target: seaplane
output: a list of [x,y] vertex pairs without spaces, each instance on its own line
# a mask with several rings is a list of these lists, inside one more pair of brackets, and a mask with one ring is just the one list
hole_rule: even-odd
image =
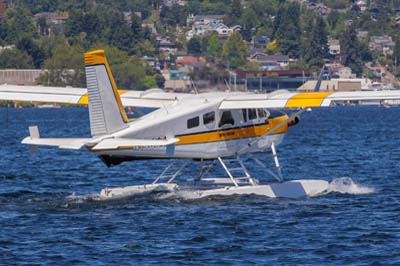
[[[198,93],[179,93],[165,92],[159,89],[151,89],[146,91],[118,90],[103,49],[85,53],[84,58],[86,75],[87,89],[4,85],[0,86],[0,99],[5,100],[88,105],[91,138],[41,138],[37,125],[29,127],[29,136],[23,139],[21,143],[33,146],[53,146],[63,149],[84,149],[96,155],[109,167],[118,165],[125,162],[141,160],[169,160],[167,165],[154,180],[151,184],[136,185],[103,189],[99,194],[101,199],[112,199],[152,192],[177,192],[190,190],[195,197],[222,196],[252,194],[274,198],[279,197],[295,198],[316,196],[325,193],[329,186],[329,181],[314,179],[287,180],[283,178],[276,147],[280,144],[290,128],[298,123],[300,115],[314,107],[329,107],[338,102],[400,100],[400,90],[382,91],[364,91],[332,92],[316,91],[304,93],[281,91],[269,93],[239,92],[235,91]],[[248,162],[263,168],[271,175],[272,181],[263,183],[248,171]],[[136,119],[130,119],[125,112],[125,107],[154,108],[152,112],[143,115]],[[269,167],[255,155],[266,152],[270,153],[275,167]],[[198,173],[183,177],[183,172],[191,164],[198,164],[199,169]],[[225,176],[216,177],[212,175],[218,166]],[[285,110],[291,111],[290,116]]]

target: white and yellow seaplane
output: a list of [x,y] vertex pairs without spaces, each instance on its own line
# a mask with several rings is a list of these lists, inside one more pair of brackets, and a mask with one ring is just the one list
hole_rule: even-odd
[[[197,94],[164,92],[158,88],[145,91],[118,91],[107,60],[102,49],[85,54],[87,89],[67,88],[16,86],[4,85],[0,87],[0,99],[4,100],[88,104],[89,108],[91,138],[41,138],[37,126],[29,127],[30,135],[23,140],[22,144],[53,146],[65,149],[79,149],[84,148],[100,157],[107,166],[113,166],[127,161],[157,159],[172,159],[171,163],[157,176],[152,184],[102,189],[100,197],[106,199],[130,196],[143,192],[160,191],[171,192],[190,189],[196,197],[205,197],[215,195],[252,194],[272,197],[291,197],[315,196],[325,192],[329,186],[328,180],[296,180],[284,181],[275,147],[281,143],[290,126],[299,122],[299,115],[313,107],[328,107],[335,102],[356,100],[369,101],[400,100],[400,91],[313,92],[301,93],[282,91],[265,94],[259,94],[247,92],[214,92]],[[275,180],[262,185],[247,169],[243,157],[265,169],[266,165],[253,154],[271,150],[276,169],[266,169]],[[128,118],[123,106],[158,108],[153,111],[134,120]],[[199,173],[181,182],[177,181],[184,170],[190,163],[198,163],[200,167]],[[221,165],[227,176],[217,178],[209,176],[217,165]],[[277,109],[295,109],[291,116]]]

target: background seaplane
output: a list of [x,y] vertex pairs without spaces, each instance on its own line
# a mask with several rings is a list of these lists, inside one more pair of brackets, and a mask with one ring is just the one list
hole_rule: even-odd
[[[336,101],[367,100],[400,100],[400,91],[324,92],[298,93],[282,91],[266,94],[258,94],[247,92],[217,92],[197,94],[169,93],[156,89],[145,91],[118,91],[106,58],[102,50],[85,53],[87,89],[71,88],[16,86],[4,85],[0,86],[0,99],[4,100],[88,104],[89,110],[91,138],[41,138],[37,126],[29,127],[30,136],[23,140],[22,144],[52,146],[67,149],[79,149],[84,148],[100,157],[107,166],[114,166],[126,161],[154,159],[174,159],[151,184],[101,190],[100,197],[105,199],[128,196],[143,192],[192,190],[197,197],[204,197],[214,195],[254,194],[272,197],[291,197],[314,196],[323,193],[328,189],[329,183],[324,180],[298,180],[284,181],[282,176],[276,148],[282,141],[289,128],[299,122],[299,115],[313,107],[328,107]],[[269,172],[276,180],[268,184],[262,184],[249,173],[242,158],[244,156]],[[158,108],[152,112],[134,120],[128,119],[123,106]],[[178,177],[189,164],[199,162],[200,170],[198,174],[183,182],[176,182]],[[276,169],[268,169],[265,164],[252,155],[271,150]],[[227,176],[222,178],[213,178],[207,177],[216,165],[221,165]],[[296,109],[290,116],[277,109]]]

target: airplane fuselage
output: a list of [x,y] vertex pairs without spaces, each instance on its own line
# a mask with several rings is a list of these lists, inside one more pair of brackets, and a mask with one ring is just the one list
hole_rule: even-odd
[[[106,164],[111,165],[130,160],[168,158],[214,159],[220,157],[232,156],[238,154],[245,148],[247,153],[263,151],[271,147],[272,142],[277,145],[283,140],[284,134],[288,131],[287,114],[278,110],[257,109],[247,109],[219,110],[220,99],[211,100],[205,97],[201,102],[197,99],[193,101],[186,100],[182,103],[178,102],[167,108],[160,108],[130,123],[129,127],[114,134],[112,137],[126,139],[165,139],[176,138],[180,140],[175,144],[167,146],[141,147],[128,146],[110,150],[102,150],[94,152],[101,157]],[[260,140],[249,148],[249,143],[256,139]],[[265,135],[280,123],[282,124],[279,128]]]

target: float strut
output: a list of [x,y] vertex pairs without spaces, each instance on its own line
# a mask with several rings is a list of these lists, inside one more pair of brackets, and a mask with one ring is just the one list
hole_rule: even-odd
[[283,178],[280,165],[278,157],[275,146],[274,142],[272,142],[271,147],[272,153],[274,160],[277,171],[280,181],[283,181]]

